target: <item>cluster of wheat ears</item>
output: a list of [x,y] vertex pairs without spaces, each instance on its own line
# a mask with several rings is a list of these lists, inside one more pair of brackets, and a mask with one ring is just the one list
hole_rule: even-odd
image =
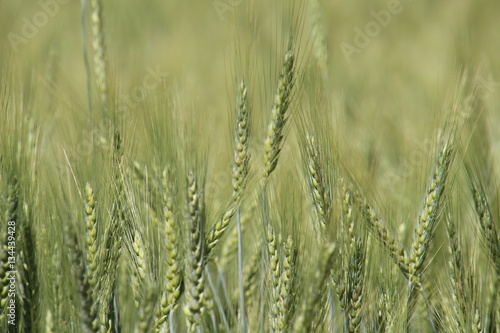
[[[482,130],[485,120],[475,78],[462,72],[448,104],[443,107],[446,116],[427,156],[433,163],[425,177],[426,189],[419,192],[421,204],[410,216],[384,213],[384,205],[376,199],[383,195],[349,165],[347,153],[326,125],[307,119],[308,103],[300,102],[306,75],[299,51],[298,29],[290,28],[267,117],[265,138],[255,138],[253,92],[247,78],[238,78],[232,105],[234,112],[231,177],[232,188],[215,193],[205,189],[211,178],[195,144],[179,148],[182,139],[168,134],[162,165],[150,165],[130,160],[126,150],[127,134],[114,117],[107,64],[101,1],[91,0],[90,15],[88,74],[97,97],[90,112],[92,124],[99,115],[108,115],[108,133],[93,134],[94,157],[73,161],[67,155],[68,183],[79,189],[76,201],[61,184],[67,180],[46,184],[41,179],[39,148],[40,127],[27,123],[23,113],[31,104],[18,97],[12,79],[2,86],[0,107],[7,120],[1,128],[0,157],[1,228],[0,233],[0,332],[417,332],[500,332],[500,239],[498,233],[500,210],[494,164],[488,153],[489,139]],[[296,175],[290,176],[280,165],[286,144],[299,153],[293,156]],[[320,71],[327,65],[319,36],[311,46]],[[78,163],[88,163],[94,174],[86,179],[78,170]],[[297,129],[296,142],[288,141],[293,126]],[[254,153],[249,142],[261,142]],[[52,194],[59,202],[45,199]]]

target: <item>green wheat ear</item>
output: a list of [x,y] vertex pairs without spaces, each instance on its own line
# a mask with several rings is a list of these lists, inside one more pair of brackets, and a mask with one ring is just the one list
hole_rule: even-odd
[[473,181],[472,190],[476,213],[479,219],[480,229],[488,252],[488,256],[496,271],[498,279],[500,279],[500,240],[499,235],[497,232],[488,202],[482,186]]
[[360,332],[361,327],[360,326],[362,317],[361,314],[361,306],[364,298],[365,272],[366,245],[361,237],[353,244],[349,271],[348,276],[349,284],[349,305],[347,313],[348,319],[348,329],[350,333]]
[[240,195],[246,187],[247,176],[249,172],[249,162],[250,158],[249,149],[250,119],[249,115],[250,111],[248,97],[248,91],[246,83],[242,80],[239,86],[237,99],[236,116],[237,117],[236,124],[235,146],[233,166],[232,182],[233,186],[233,195],[236,196]]
[[[221,251],[220,255],[215,258],[217,266],[221,269],[226,268],[229,264],[234,255],[237,251],[238,243],[238,228],[233,228],[230,233],[224,241],[222,245]],[[243,233],[249,225],[249,223],[254,216],[253,215],[255,207],[255,203],[253,203],[250,208],[245,211],[240,219],[241,228]]]
[[[424,263],[429,251],[430,242],[433,237],[438,217],[438,213],[441,208],[446,182],[454,155],[451,139],[444,143],[444,145],[438,156],[437,160],[424,201],[424,205],[418,219],[418,223],[412,244],[408,267],[409,290],[407,304],[407,324],[409,324],[413,314],[417,296],[420,292],[428,303],[428,299],[424,291],[421,276],[424,267]],[[433,319],[430,316],[431,325],[434,327]]]
[[92,46],[94,57],[94,62],[97,87],[99,91],[101,100],[103,107],[107,107],[107,75],[106,71],[105,46],[103,25],[102,4],[102,0],[91,0],[91,19],[92,27],[91,25],[93,39],[92,42]]
[[471,331],[473,333],[482,333],[483,331],[481,322],[481,318],[479,309],[476,308],[475,311],[472,324]]
[[297,252],[293,238],[289,235],[284,245],[284,252],[282,264],[281,286],[280,293],[280,300],[279,304],[280,314],[278,322],[278,327],[283,331],[287,331],[290,327],[291,318],[293,318],[295,309],[294,299],[294,292],[296,273],[296,266]]
[[132,286],[134,294],[134,302],[138,310],[143,302],[145,296],[143,293],[144,287],[146,283],[147,274],[147,270],[148,272],[145,256],[145,247],[143,239],[141,233],[137,230],[135,230],[133,237],[132,245],[133,265],[132,269],[133,273],[132,278]]
[[87,252],[86,256],[87,266],[87,272],[88,282],[91,288],[91,289],[95,289],[97,285],[97,280],[98,262],[97,258],[98,254],[97,233],[97,222],[95,202],[94,194],[90,184],[87,183],[85,190],[85,209],[86,217],[85,215],[86,235],[86,246]]
[[451,142],[447,142],[439,153],[435,169],[431,177],[430,184],[424,202],[424,206],[419,216],[417,228],[415,232],[415,238],[412,244],[412,250],[410,256],[409,271],[411,283],[417,282],[418,277],[422,270],[424,261],[427,255],[430,242],[438,216],[438,210],[442,201],[446,181],[451,163],[453,159],[453,149],[451,146]]
[[231,220],[236,213],[236,209],[230,207],[223,215],[210,231],[206,237],[206,241],[207,243],[205,256],[208,256],[215,247],[219,242],[227,229]]
[[452,324],[457,327],[463,327],[463,321],[467,316],[467,308],[468,304],[466,290],[467,287],[465,283],[464,270],[462,259],[462,253],[460,244],[456,232],[456,227],[450,213],[446,218],[446,227],[448,239],[448,249],[450,256],[448,263],[450,271],[450,279],[452,291],[452,302],[450,305],[453,309],[451,321],[453,320]]
[[331,201],[328,195],[328,191],[321,164],[321,158],[317,142],[314,136],[307,134],[305,143],[307,178],[308,182],[310,195],[311,195],[316,213],[319,226],[315,225],[315,229],[318,235],[324,235],[325,227],[331,211]]
[[390,233],[385,224],[381,219],[375,209],[369,204],[367,199],[363,197],[358,193],[354,193],[354,199],[364,215],[364,219],[367,223],[370,230],[375,233],[376,237],[386,252],[388,252],[394,262],[405,276],[409,276],[409,256],[407,252]]
[[322,13],[324,9],[322,5],[319,0],[311,0],[308,2],[309,8],[309,15],[311,18],[312,24],[312,28],[311,35],[313,39],[312,50],[318,64],[319,69],[322,75],[325,82],[325,86],[328,90],[328,82],[329,78],[328,73],[328,54],[326,44],[326,36],[324,20]]
[[267,245],[269,265],[268,268],[270,283],[271,281],[270,292],[271,296],[269,318],[272,331],[277,332],[283,329],[280,325],[280,317],[283,316],[280,296],[281,282],[282,284],[281,277],[280,261],[278,251],[278,241],[275,233],[271,225],[268,225],[267,236]]
[[93,191],[91,185],[87,182],[85,189],[85,211],[86,241],[86,254],[85,277],[85,282],[88,286],[87,302],[91,304],[88,315],[89,320],[94,330],[98,328],[97,316],[98,310],[97,306],[98,288],[98,272],[99,268],[98,251],[98,229],[96,211],[96,203]]
[[181,293],[181,283],[182,279],[181,272],[181,258],[179,253],[180,243],[178,228],[178,221],[175,220],[173,196],[169,176],[169,174],[166,169],[163,173],[163,218],[165,231],[166,261],[167,268],[166,275],[166,286],[160,304],[158,317],[155,330],[159,332],[159,328],[172,313],[176,310]]
[[277,165],[279,155],[282,148],[284,133],[284,128],[288,118],[288,110],[291,102],[292,92],[295,80],[294,73],[295,57],[293,49],[292,41],[290,40],[281,71],[276,92],[273,106],[271,112],[271,120],[268,126],[266,139],[264,145],[265,154],[263,179],[266,181]]
[[186,298],[186,303],[184,307],[184,312],[187,322],[188,331],[193,333],[201,327],[201,318],[206,306],[205,299],[204,253],[204,243],[203,229],[205,221],[203,200],[200,192],[198,188],[198,184],[193,172],[189,171],[187,179],[188,187],[187,203],[188,209],[189,239],[189,248],[187,256],[186,275],[186,279],[185,284],[187,293]]

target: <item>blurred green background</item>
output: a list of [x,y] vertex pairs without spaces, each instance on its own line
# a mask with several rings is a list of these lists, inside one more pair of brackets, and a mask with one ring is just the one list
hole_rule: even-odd
[[[486,110],[493,115],[491,126],[497,129],[498,117],[492,106],[498,105],[500,73],[499,28],[500,2],[487,0],[435,1],[397,1],[400,11],[390,17],[389,22],[360,52],[347,59],[341,47],[342,42],[354,45],[357,28],[364,30],[369,22],[374,21],[373,12],[386,11],[391,1],[320,1],[328,58],[329,94],[341,107],[336,111],[344,117],[352,137],[349,141],[361,149],[373,149],[384,152],[392,163],[397,163],[398,156],[408,154],[419,143],[428,137],[448,91],[456,81],[460,71],[466,68],[473,73],[478,72],[484,82]],[[286,13],[287,5],[249,1],[105,1],[104,6],[104,27],[110,76],[120,94],[130,94],[147,74],[148,68],[157,68],[166,73],[169,84],[177,87],[182,100],[196,104],[200,112],[208,112],[208,125],[213,128],[221,124],[226,126],[233,89],[229,82],[240,80],[236,75],[241,68],[234,57],[235,44],[254,63],[279,62],[280,47],[275,38],[280,26],[272,21]],[[55,74],[53,88],[55,93],[66,96],[83,111],[86,107],[86,79],[82,47],[81,4],[77,1],[15,1],[1,0],[0,5],[0,43],[3,72],[19,73],[23,80]],[[302,14],[302,30],[309,49],[311,36],[311,16],[306,8]],[[272,90],[273,83],[270,67],[262,66],[263,70],[254,76],[257,87],[264,80]],[[231,132],[218,130],[211,133],[227,141]],[[242,22],[249,14],[252,8],[256,23]],[[45,110],[42,115],[49,122],[55,110]],[[28,24],[35,24],[35,33],[26,35]],[[377,131],[382,127],[391,131]],[[137,108],[130,113],[141,113]],[[16,44],[18,36],[23,41]],[[160,92],[154,91],[148,97]]]

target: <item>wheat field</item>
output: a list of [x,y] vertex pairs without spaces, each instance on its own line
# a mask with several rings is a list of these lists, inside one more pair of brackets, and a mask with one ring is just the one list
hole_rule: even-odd
[[30,2],[0,0],[0,332],[362,332],[500,332],[500,130],[500,48],[498,42],[500,3],[490,0],[337,2],[321,0],[102,1],[43,0]]

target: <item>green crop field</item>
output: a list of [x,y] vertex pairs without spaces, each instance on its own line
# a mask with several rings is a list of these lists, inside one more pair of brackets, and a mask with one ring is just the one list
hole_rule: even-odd
[[393,0],[383,1],[265,0],[146,1],[62,0],[0,1],[0,332],[139,332],[407,332],[467,332],[500,333],[500,2],[491,0]]

